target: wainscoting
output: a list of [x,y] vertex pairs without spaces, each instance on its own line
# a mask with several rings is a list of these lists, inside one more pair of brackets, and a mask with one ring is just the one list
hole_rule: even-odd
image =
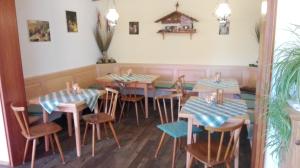
[[217,72],[221,72],[223,78],[229,78],[236,79],[239,83],[241,87],[256,87],[257,68],[252,67],[240,66],[213,66],[191,65],[178,65],[156,64],[99,64],[96,65],[97,69],[97,75],[102,76],[108,73],[120,73],[118,74],[126,73],[127,69],[131,68],[133,71],[133,73],[140,73],[149,74],[160,75],[158,82],[165,83],[172,83],[176,80],[179,75],[185,75],[186,82],[191,83],[195,83],[201,78],[208,78],[213,76]]
[[25,80],[25,86],[27,99],[34,98],[41,95],[51,92],[66,88],[66,82],[74,81],[78,82],[80,86],[84,88],[96,83],[96,77],[102,76],[108,73],[116,73],[121,74],[125,73],[130,67],[133,71],[133,73],[139,73],[161,75],[157,82],[160,83],[172,83],[176,80],[178,76],[182,75],[186,75],[186,82],[191,83],[196,83],[197,80],[201,78],[208,78],[212,76],[217,72],[221,72],[223,78],[232,78],[238,80],[241,87],[255,87],[256,83],[257,72],[257,68],[248,67],[244,66],[213,66],[191,65],[177,65],[155,64],[98,64],[84,67],[38,76],[27,78]]
[[92,66],[88,66],[69,70],[54,73],[38,76],[27,78],[25,80],[25,84],[26,96],[28,100],[51,92],[60,90],[66,88],[66,82],[70,82],[74,81],[78,83],[83,88],[85,88],[95,83],[96,83],[96,69],[95,65],[90,65]]

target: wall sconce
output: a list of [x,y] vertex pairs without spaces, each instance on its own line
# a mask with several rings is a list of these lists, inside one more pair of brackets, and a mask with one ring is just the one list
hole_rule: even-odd
[[215,14],[218,19],[219,22],[223,22],[224,23],[228,22],[228,19],[231,14],[231,10],[227,1],[228,0],[221,0],[219,4],[215,11]]
[[115,7],[115,2],[114,0],[110,0],[109,5],[109,9],[107,15],[106,13],[106,18],[109,22],[110,27],[111,26],[115,26],[116,25],[119,18],[119,15]]

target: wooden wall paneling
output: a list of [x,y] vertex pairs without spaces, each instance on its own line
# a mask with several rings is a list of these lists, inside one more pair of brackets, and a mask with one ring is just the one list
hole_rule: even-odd
[[272,67],[274,51],[274,47],[276,24],[277,0],[267,0],[267,13],[265,17],[262,17],[262,22],[260,44],[258,72],[257,80],[256,93],[256,101],[255,116],[252,152],[251,168],[264,168],[264,155],[266,139],[266,122],[264,117],[263,117],[267,110],[267,103],[264,95],[269,95],[270,91],[272,72]]
[[167,82],[174,81],[174,70],[169,68],[147,68],[146,73],[149,74],[156,75],[160,75],[159,81],[163,82]]
[[3,114],[5,127],[7,138],[9,152],[10,164],[12,166],[16,166],[22,163],[23,151],[25,144],[25,140],[21,133],[18,123],[10,107],[10,102],[15,102],[17,105],[24,106],[26,105],[26,99],[24,85],[23,73],[22,68],[18,34],[15,4],[15,0],[1,0],[0,3],[0,79],[1,85],[0,91],[3,108]]
[[205,69],[180,69],[176,70],[178,71],[178,77],[182,75],[185,75],[185,81],[191,83],[195,83],[199,80],[197,79],[206,78],[207,78],[207,70]]

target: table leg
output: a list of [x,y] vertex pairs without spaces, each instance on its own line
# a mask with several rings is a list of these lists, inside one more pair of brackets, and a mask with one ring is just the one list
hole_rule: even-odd
[[[97,139],[100,140],[101,138],[101,134],[100,130],[101,132],[100,128],[100,124],[98,124],[96,125],[97,135]],[[94,111],[95,114],[98,114],[99,112],[98,101],[97,101]]]
[[[188,118],[188,128],[187,132],[188,130],[187,135],[187,144],[191,144],[192,142],[192,125],[193,123],[192,118]],[[189,168],[189,164],[188,163],[190,162],[191,156],[189,152],[187,152],[186,161],[186,168]]]
[[70,113],[65,114],[67,115],[67,119],[68,129],[68,134],[71,138],[72,134],[72,114]]
[[234,167],[234,168],[238,168],[239,166],[239,147],[240,143],[238,135],[239,137],[239,135],[238,131],[235,131],[234,134],[234,140],[238,142],[237,143],[235,151]]
[[[43,122],[46,123],[48,122],[49,118],[48,114],[43,108]],[[45,136],[45,151],[48,152],[49,150],[49,137],[47,136]]]
[[146,118],[150,117],[149,116],[148,105],[148,86],[149,85],[145,84],[144,89],[145,103],[145,108]]
[[81,142],[80,127],[80,118],[79,113],[76,108],[75,110],[74,108],[73,115],[74,125],[75,135],[77,155],[79,158],[81,155]]

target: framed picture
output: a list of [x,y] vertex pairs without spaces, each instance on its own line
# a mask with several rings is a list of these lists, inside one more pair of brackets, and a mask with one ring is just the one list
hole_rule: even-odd
[[219,35],[229,35],[230,27],[230,22],[228,21],[224,22],[220,22],[219,25]]
[[138,35],[139,33],[139,22],[129,22],[129,34],[134,35]]
[[28,20],[27,23],[28,24],[29,38],[31,42],[38,42],[47,41],[51,41],[50,32],[49,22],[47,21],[32,20]]
[[72,11],[66,11],[66,12],[67,28],[68,32],[78,32],[77,16],[76,12]]

